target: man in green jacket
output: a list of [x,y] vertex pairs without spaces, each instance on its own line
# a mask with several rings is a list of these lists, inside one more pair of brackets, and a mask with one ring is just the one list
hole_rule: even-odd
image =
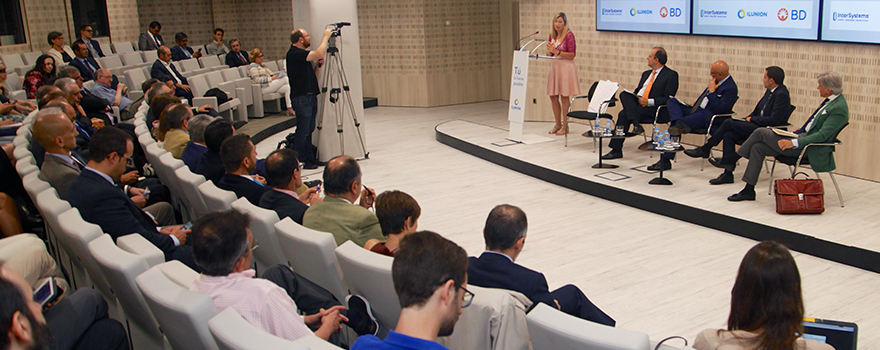
[[[821,97],[825,98],[819,108],[814,112],[803,126],[794,132],[797,136],[796,138],[778,135],[771,128],[759,128],[754,131],[737,152],[740,156],[750,159],[742,179],[746,184],[745,188],[739,192],[727,198],[731,201],[756,200],[754,187],[758,180],[764,161],[765,156],[783,156],[796,158],[800,155],[802,148],[812,143],[820,143],[834,141],[830,139],[839,132],[848,122],[849,114],[846,100],[842,94],[843,88],[843,79],[839,73],[832,71],[827,71],[819,75],[817,89]],[[833,171],[836,167],[832,153],[834,148],[819,146],[807,148],[806,156],[812,168],[818,172]],[[722,163],[736,162],[736,159],[722,159]]]
[[[362,247],[370,238],[385,242],[377,216],[369,210],[376,198],[375,192],[362,185],[362,175],[359,165],[352,157],[343,155],[331,159],[325,167],[323,174],[324,190],[326,196],[323,201],[313,204],[305,213],[303,217],[303,226],[314,230],[332,233],[338,246],[350,240]],[[360,198],[359,206],[353,203]]]

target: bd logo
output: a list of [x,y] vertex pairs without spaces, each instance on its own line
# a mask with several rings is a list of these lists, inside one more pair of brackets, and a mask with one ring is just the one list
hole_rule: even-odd
[[788,9],[782,8],[778,11],[777,16],[780,21],[785,21],[788,19],[789,15]]
[[661,7],[659,13],[662,18],[666,18],[668,15],[668,9],[665,7]]
[[635,16],[636,14],[636,10],[635,8],[631,8],[630,13],[631,16]]
[[[660,15],[662,18],[671,17],[669,18],[681,17],[683,11],[679,8],[670,8],[662,7],[660,10]],[[702,18],[702,14],[701,12],[701,16]]]
[[790,11],[791,19],[793,21],[798,20],[803,21],[801,20],[806,20],[807,16],[807,12],[804,10],[794,10],[794,9]]
[[743,19],[746,17],[746,11],[745,13],[744,9],[740,9],[737,14],[738,18]]

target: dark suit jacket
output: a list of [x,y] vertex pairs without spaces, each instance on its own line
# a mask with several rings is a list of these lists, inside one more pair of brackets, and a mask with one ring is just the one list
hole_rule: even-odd
[[[90,42],[91,44],[98,53],[100,58],[101,57],[105,57],[105,55],[102,50],[100,44],[95,40],[91,40]],[[86,43],[80,38],[75,41],[77,42],[85,44]],[[89,50],[89,57],[93,59],[92,55],[91,50]]]
[[304,214],[309,207],[304,203],[288,194],[277,191],[273,189],[265,192],[261,197],[259,201],[259,206],[266,209],[274,210],[280,219],[284,219],[285,217],[289,217],[294,221],[301,225]]
[[[148,33],[145,32],[140,34],[138,42],[138,48],[142,51],[157,50],[158,48],[153,40]],[[160,34],[156,34],[155,36],[160,42],[163,46],[165,44]]]
[[733,113],[733,107],[738,99],[738,88],[732,76],[729,76],[726,81],[719,85],[714,93],[708,93],[706,96],[708,103],[705,109],[713,114],[711,115]]
[[191,172],[195,173],[200,160],[202,156],[207,152],[207,148],[204,146],[191,141],[189,141],[183,151],[181,157],[181,159]]
[[790,95],[787,87],[783,85],[779,85],[772,93],[768,90],[756,106],[750,115],[750,121],[759,126],[775,126],[787,124],[791,110]]
[[178,249],[170,236],[159,233],[152,219],[147,215],[118,188],[99,175],[87,169],[81,172],[71,185],[67,197],[70,204],[78,209],[83,219],[100,226],[103,231],[111,235],[115,241],[118,237],[137,232],[165,253],[166,260],[174,259]]
[[[227,65],[230,67],[236,67],[245,65],[249,65],[249,63],[242,62],[237,53],[231,51],[226,54],[225,63]],[[244,57],[245,61],[249,60],[247,52],[240,52]]]
[[176,45],[170,49],[172,57],[172,61],[177,61],[184,60],[189,58],[184,51],[184,49],[191,55],[195,52],[191,47],[186,47],[184,48],[178,45]]
[[211,180],[216,186],[225,173],[225,169],[222,163],[219,153],[213,152],[209,150],[203,154],[197,165],[195,173],[205,176],[206,180]]
[[[654,107],[665,105],[670,97],[675,95],[677,93],[679,82],[679,76],[677,72],[669,68],[664,66],[655,78],[655,79],[648,97],[650,99],[654,99]],[[642,89],[647,83],[653,71],[654,70],[647,70],[643,72],[638,86],[636,92]]]
[[234,192],[238,198],[245,197],[254,205],[259,205],[261,196],[272,188],[262,185],[238,175],[225,173],[216,185],[219,188]]
[[[80,72],[84,81],[90,81],[95,79],[95,75],[78,59],[80,58],[75,58],[68,64],[75,67],[76,67]],[[91,57],[87,57],[86,60],[92,65],[93,65],[96,70],[101,68],[97,61]]]
[[554,308],[558,308],[550,293],[546,279],[543,274],[526,268],[511,261],[506,257],[499,254],[485,252],[479,257],[469,257],[468,276],[468,283],[485,288],[498,288],[512,290],[522,293],[535,304],[542,302]]
[[179,73],[179,72],[173,64],[171,66],[171,71],[168,70],[161,61],[157,59],[152,66],[150,73],[152,78],[157,78],[158,76],[165,75],[170,76],[175,75],[184,85],[189,85],[187,79]]

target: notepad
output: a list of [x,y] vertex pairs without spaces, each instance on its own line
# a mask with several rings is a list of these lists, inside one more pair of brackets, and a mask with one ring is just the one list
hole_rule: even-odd
[[798,135],[794,133],[784,130],[776,128],[771,128],[772,131],[776,134],[780,136],[794,138],[798,138]]

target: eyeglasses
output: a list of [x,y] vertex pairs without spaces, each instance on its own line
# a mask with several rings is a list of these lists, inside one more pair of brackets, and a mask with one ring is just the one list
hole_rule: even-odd
[[125,160],[126,167],[130,167],[133,168],[134,166],[135,165],[132,157],[128,157],[124,156],[123,157]]
[[6,68],[2,68],[4,69],[0,69],[0,73],[6,73]]
[[472,302],[475,295],[474,294],[463,287],[458,285],[455,285],[456,289],[460,289],[464,291],[465,292],[462,298],[462,300],[461,307],[464,308],[468,307]]
[[252,252],[260,246],[257,240],[255,239],[253,239],[251,247],[248,249]]

